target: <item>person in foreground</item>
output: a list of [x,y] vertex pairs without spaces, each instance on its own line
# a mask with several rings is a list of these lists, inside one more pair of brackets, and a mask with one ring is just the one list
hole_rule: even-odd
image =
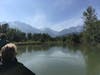
[[11,43],[9,43],[7,44],[1,48],[1,58],[0,71],[0,75],[35,75],[35,73],[34,73],[27,68],[22,64],[18,62],[16,58],[17,50],[16,45]]

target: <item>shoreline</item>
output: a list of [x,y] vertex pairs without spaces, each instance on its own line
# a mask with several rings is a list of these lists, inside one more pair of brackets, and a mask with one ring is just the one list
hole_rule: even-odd
[[49,41],[47,42],[12,42],[15,44],[20,46],[21,45],[59,45],[66,44],[66,43],[59,41]]

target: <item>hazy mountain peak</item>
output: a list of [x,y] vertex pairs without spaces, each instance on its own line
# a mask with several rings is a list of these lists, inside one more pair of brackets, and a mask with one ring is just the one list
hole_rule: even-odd
[[7,23],[9,24],[11,28],[16,28],[24,32],[29,33],[30,33],[30,32],[34,34],[35,33],[43,33],[48,34],[53,37],[66,35],[74,33],[79,33],[83,31],[83,26],[70,27],[70,28],[62,30],[63,31],[58,32],[49,28],[38,29],[33,27],[30,25],[22,22],[14,21],[15,22],[11,22]]
[[41,31],[40,30],[35,28],[28,24],[22,22],[14,21],[15,22],[10,22],[9,24],[11,28],[16,28],[24,32],[28,33],[32,32],[30,33],[40,33]]

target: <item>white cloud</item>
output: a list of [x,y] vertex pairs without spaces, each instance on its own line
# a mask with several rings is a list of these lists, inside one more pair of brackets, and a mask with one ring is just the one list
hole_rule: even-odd
[[33,26],[34,27],[41,29],[40,28],[48,27],[49,25],[49,21],[48,23],[47,16],[46,15],[42,13],[40,14],[41,13],[37,13],[32,17],[27,17],[24,21]]

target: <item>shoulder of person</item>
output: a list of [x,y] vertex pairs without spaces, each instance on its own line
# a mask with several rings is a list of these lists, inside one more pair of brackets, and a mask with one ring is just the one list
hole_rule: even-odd
[[18,62],[18,65],[20,69],[24,74],[25,75],[35,75],[35,73],[30,70],[22,64],[23,63]]

